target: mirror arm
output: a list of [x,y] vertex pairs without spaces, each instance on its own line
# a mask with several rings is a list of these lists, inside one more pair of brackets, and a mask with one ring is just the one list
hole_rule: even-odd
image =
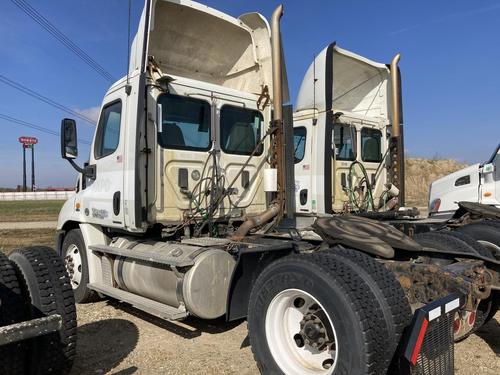
[[96,176],[96,166],[94,165],[88,165],[82,168],[71,159],[67,158],[69,159],[67,159],[73,168],[80,173],[85,177],[95,180]]

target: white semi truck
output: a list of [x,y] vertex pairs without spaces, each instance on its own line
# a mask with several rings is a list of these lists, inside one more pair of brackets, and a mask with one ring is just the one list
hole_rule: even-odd
[[[429,368],[425,363],[440,360],[448,370],[454,368],[450,354],[451,323],[459,322],[455,337],[470,334],[475,321],[468,318],[479,310],[486,316],[491,312],[494,290],[499,288],[498,261],[465,247],[445,250],[419,244],[404,232],[414,224],[407,210],[391,210],[403,206],[402,135],[397,57],[391,67],[367,61],[331,45],[316,60],[305,81],[313,84],[306,90],[301,90],[294,134],[292,110],[282,104],[289,100],[280,34],[281,5],[273,14],[272,26],[257,12],[235,18],[189,0],[147,0],[132,47],[128,74],[110,88],[104,98],[88,164],[82,167],[74,163],[78,153],[75,120],[63,119],[61,127],[61,153],[80,173],[77,194],[65,203],[59,216],[56,251],[64,258],[77,303],[85,303],[105,294],[163,319],[177,320],[192,316],[204,319],[247,319],[251,344],[258,367],[265,374],[366,374],[401,373],[414,366]],[[368,80],[373,73],[378,81],[361,107],[345,94],[341,113],[335,109],[336,88],[358,79],[359,73]],[[344,213],[361,213],[382,207],[386,216],[401,220],[394,224],[358,215],[338,215],[336,193],[350,197],[350,205],[341,205]],[[337,75],[332,68],[336,58],[343,60]],[[351,155],[361,155],[362,162],[352,165]],[[307,144],[302,158],[300,153],[301,141]],[[440,339],[447,345],[436,346],[433,340]],[[427,327],[432,340],[424,341]],[[333,126],[342,121],[340,133]]]
[[464,201],[469,202],[479,203],[500,208],[500,145],[498,145],[490,158],[487,162],[480,164],[475,164],[441,178],[435,181],[430,185],[429,200],[429,214],[433,217],[452,217],[459,208],[458,202]]

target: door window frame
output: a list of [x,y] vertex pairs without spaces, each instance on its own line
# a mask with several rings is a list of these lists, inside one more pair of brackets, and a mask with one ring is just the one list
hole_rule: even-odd
[[[97,160],[107,157],[114,154],[118,150],[120,143],[121,139],[123,112],[123,103],[121,99],[116,99],[104,105],[101,112],[99,119],[98,127],[96,131],[96,135],[94,145],[94,159]],[[112,106],[118,104],[116,103],[120,103],[121,107],[120,112],[120,124],[118,138],[118,143],[116,147],[112,152],[98,156],[98,149],[102,147],[102,143],[104,140],[103,135],[105,123],[104,125],[104,114],[107,109]]]

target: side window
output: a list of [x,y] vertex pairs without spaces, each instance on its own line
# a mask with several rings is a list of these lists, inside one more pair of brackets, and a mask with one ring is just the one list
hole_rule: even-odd
[[305,127],[296,127],[298,128],[294,128],[294,160],[295,164],[296,164],[302,161],[305,155],[306,141],[307,131]]
[[333,136],[336,149],[336,159],[338,160],[351,161],[355,160],[356,156],[353,137],[355,137],[356,133],[353,127],[349,125],[343,124],[334,124],[333,129]]
[[382,162],[381,143],[382,133],[378,130],[375,129],[363,128],[361,132],[361,142],[362,160],[366,162]]
[[[232,154],[245,155],[249,155],[253,152],[261,138],[261,132],[263,117],[261,113],[257,111],[243,108],[224,105],[221,110],[220,119],[221,147],[224,152]],[[262,152],[262,147],[255,153],[259,156]]]
[[98,130],[96,136],[96,140],[94,153],[96,160],[112,154],[117,148],[119,144],[122,104],[120,100],[104,107],[99,121]]
[[158,130],[158,142],[161,147],[169,149],[175,149],[201,151],[205,151],[209,150],[211,146],[210,142],[211,110],[209,103],[203,100],[170,94],[163,94],[158,99],[158,103],[161,108],[161,125]]

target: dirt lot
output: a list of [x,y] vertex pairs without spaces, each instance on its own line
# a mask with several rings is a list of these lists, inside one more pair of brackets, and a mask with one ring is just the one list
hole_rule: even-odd
[[[112,301],[102,301],[94,304],[78,305],[78,353],[72,375],[85,374],[234,374],[242,375],[258,373],[252,357],[247,336],[246,322],[242,321],[226,326],[223,321],[208,322],[196,319],[189,319],[182,323],[172,323],[163,321],[147,315],[129,306]],[[476,334],[456,346],[456,375],[483,374],[500,374],[500,312],[493,320]],[[38,244],[53,245],[53,230],[0,231],[0,248],[7,252],[16,247],[26,244]]]
[[[72,374],[238,374],[258,374],[248,342],[246,322],[242,321],[226,326],[223,321],[207,322],[192,318],[182,323],[169,323],[146,315],[128,306],[114,302],[103,301],[97,303],[78,306],[79,338],[77,359]],[[475,335],[456,345],[456,375],[485,374],[496,375],[500,373],[500,314]]]

